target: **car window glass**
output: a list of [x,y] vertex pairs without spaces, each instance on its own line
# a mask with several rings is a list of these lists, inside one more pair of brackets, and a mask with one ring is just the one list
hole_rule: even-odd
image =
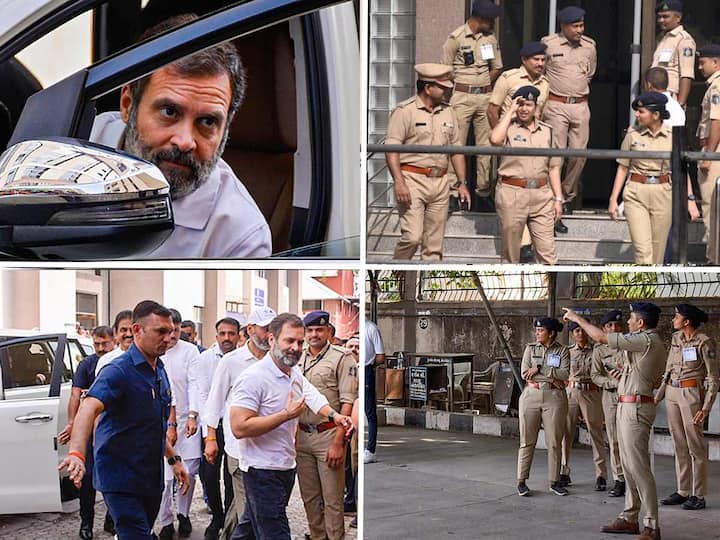
[[69,352],[69,355],[66,354],[64,377],[68,377],[71,381],[72,375],[76,370],[79,363],[85,356],[82,351],[81,346],[76,340],[68,340],[67,344],[67,348]]
[[4,390],[24,387],[49,385],[51,376],[54,354],[53,349],[46,340],[36,342],[27,342],[4,347],[0,356],[0,367],[2,371],[2,381]]

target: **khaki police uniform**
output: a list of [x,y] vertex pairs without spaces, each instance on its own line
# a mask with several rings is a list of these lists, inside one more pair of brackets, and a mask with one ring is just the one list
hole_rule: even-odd
[[529,476],[539,431],[542,424],[548,451],[548,463],[549,479],[551,483],[558,481],[560,473],[562,440],[568,407],[564,381],[568,380],[570,359],[567,347],[555,341],[547,348],[539,342],[529,344],[525,347],[521,367],[522,374],[534,366],[542,365],[541,370],[525,386],[519,400],[519,417],[520,445],[518,455],[518,482],[524,482]]
[[[411,259],[420,244],[422,260],[442,260],[443,240],[447,218],[450,184],[447,172],[449,159],[447,154],[422,154],[400,153],[400,163],[411,167],[402,172],[411,195],[411,205],[399,205],[401,237],[394,252],[394,259]],[[400,103],[391,114],[387,129],[386,144],[457,145],[462,143],[457,119],[453,109],[443,103],[430,110],[417,95],[416,96]]]
[[543,109],[547,100],[549,93],[549,83],[544,74],[536,79],[532,79],[526,68],[522,64],[519,68],[511,69],[504,72],[497,79],[490,98],[489,103],[497,106],[501,109],[499,116],[502,117],[503,112],[509,110],[512,104],[512,95],[520,88],[526,86],[536,86],[541,93],[536,102],[536,118],[541,118]]
[[[597,57],[595,41],[583,35],[578,45],[570,43],[561,32],[541,38],[547,47],[545,71],[550,87],[548,100],[543,113],[543,120],[553,127],[554,140],[558,148],[586,148],[589,138],[590,109],[588,103],[590,89],[589,84],[596,71]],[[579,180],[586,160],[585,158],[569,158],[562,184],[565,200],[569,203],[577,196]]]
[[603,417],[600,388],[591,381],[592,348],[589,344],[583,348],[576,344],[569,348],[570,362],[570,374],[567,388],[568,402],[568,415],[566,419],[566,427],[562,445],[562,461],[561,474],[570,475],[569,461],[575,434],[578,416],[580,412],[586,422],[591,441],[596,477],[608,478],[604,448],[604,440],[602,431]]
[[[336,427],[324,417],[306,409],[299,418],[300,424],[297,442],[297,472],[299,485],[307,516],[311,537],[315,540],[336,540],[344,538],[344,508],[343,504],[344,484],[344,465],[331,469],[326,463],[326,453],[335,438]],[[314,358],[309,351],[303,353],[299,365],[304,375],[328,400],[330,407],[338,412],[343,404],[352,404],[357,397],[358,387],[357,365],[352,354],[328,343]]]
[[[720,161],[711,161],[709,170],[706,175],[702,170],[698,168],[698,181],[701,193],[703,220],[705,224],[705,232],[703,240],[707,243],[707,257],[710,261],[717,262],[718,258],[717,247],[712,244],[712,237],[709,233],[709,229],[717,218],[717,210],[714,203],[715,181],[720,175]],[[720,145],[714,149],[707,147],[712,121],[720,121],[720,70],[712,75],[707,79],[708,87],[703,98],[700,119],[697,130],[697,136],[703,151],[712,152],[720,152]]]
[[[701,409],[709,413],[717,395],[719,372],[715,341],[699,330],[688,340],[682,330],[673,334],[670,350],[668,354],[664,380],[656,399],[666,398],[667,417],[674,447],[678,493],[686,497],[691,494],[702,499],[707,492],[707,449],[704,443],[703,424],[694,425],[693,416]],[[703,385],[707,381],[707,389]]]
[[[670,181],[670,162],[662,160],[644,159],[634,160],[619,158],[616,163],[629,168],[629,175],[623,191],[624,210],[634,248],[634,259],[636,264],[662,264],[667,240],[672,220],[672,187]],[[633,127],[629,128],[621,146],[621,150],[646,151],[670,151],[672,147],[672,130],[664,123],[658,133],[654,136],[649,128]]]
[[593,349],[591,371],[591,379],[593,383],[602,388],[602,405],[608,442],[610,449],[610,458],[613,480],[625,483],[618,442],[616,415],[618,404],[618,395],[617,390],[619,381],[609,375],[605,365],[614,366],[620,371],[624,365],[623,351],[613,350],[607,344],[597,343]]
[[674,99],[678,97],[680,78],[694,79],[695,69],[695,59],[696,45],[692,36],[680,25],[672,30],[667,31],[659,42],[653,55],[652,67],[663,67],[668,73],[668,90]]
[[[455,88],[449,103],[458,116],[459,128],[459,137],[462,145],[466,143],[470,122],[473,122],[475,146],[488,146],[490,128],[487,116],[487,110],[492,89],[490,70],[500,70],[503,66],[501,53],[496,37],[493,33],[482,33],[474,34],[467,23],[453,31],[443,45],[443,64],[452,66],[455,80]],[[477,183],[476,192],[482,196],[490,196],[490,156],[477,156]],[[452,184],[457,183],[454,173],[451,177]]]
[[619,517],[630,523],[637,523],[641,505],[645,508],[644,526],[658,529],[658,503],[655,480],[650,466],[649,445],[649,437],[656,413],[653,395],[653,389],[659,386],[665,363],[665,350],[661,337],[654,328],[646,331],[623,334],[617,333],[608,333],[608,344],[611,349],[625,351],[625,362],[618,388],[619,400],[617,415],[617,425],[621,460],[626,479],[625,506]]
[[[502,243],[502,260],[511,263],[519,264],[523,229],[528,225],[538,262],[544,264],[557,264],[554,234],[554,195],[550,186],[549,169],[554,166],[560,166],[562,162],[561,158],[555,158],[528,156],[501,156],[495,198],[495,204],[501,227]],[[514,120],[508,128],[505,146],[513,148],[518,147],[530,147],[549,148],[554,145],[551,126],[540,121],[535,121],[530,130]]]

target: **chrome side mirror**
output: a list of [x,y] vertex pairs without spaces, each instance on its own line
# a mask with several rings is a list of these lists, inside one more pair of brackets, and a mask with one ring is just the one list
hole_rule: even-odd
[[94,260],[145,257],[162,243],[173,230],[173,217],[168,183],[159,169],[153,164],[116,150],[88,142],[72,139],[51,138],[47,140],[30,140],[21,142],[7,149],[0,157],[0,256],[28,259],[63,260]]

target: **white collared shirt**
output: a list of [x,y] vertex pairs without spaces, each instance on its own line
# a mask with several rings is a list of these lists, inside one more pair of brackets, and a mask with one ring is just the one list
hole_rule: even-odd
[[[267,354],[263,359],[246,369],[240,376],[232,396],[232,407],[241,407],[255,412],[260,416],[267,416],[280,412],[286,407],[288,398],[292,388],[294,399],[299,399],[300,394],[304,395],[306,404],[313,412],[318,413],[323,406],[328,405],[327,399],[305,378],[297,367],[290,370],[289,376],[277,367],[271,356]],[[241,439],[239,465],[241,470],[245,472],[250,468],[277,470],[290,470],[296,467],[295,438],[298,427],[298,418],[293,418],[281,424],[273,430],[258,436]]]
[[671,92],[662,92],[669,99],[666,105],[666,109],[670,115],[669,119],[664,120],[665,124],[670,127],[679,126],[684,126],[686,122],[686,114],[682,107],[676,99],[672,97]]
[[[248,191],[226,162],[220,159],[205,183],[187,196],[172,201],[175,228],[166,241],[148,256],[155,258],[183,258],[266,257],[271,254],[271,234],[268,224]],[[107,112],[96,116],[90,137],[90,141],[117,148],[125,128],[119,112]]]
[[100,370],[125,352],[120,347],[116,347],[111,351],[105,354],[99,358],[95,368],[95,377],[100,371]]
[[366,320],[365,325],[364,354],[365,366],[374,365],[376,354],[384,354],[384,346],[382,338],[376,325],[371,320]]
[[199,397],[200,417],[200,425],[203,437],[207,435],[205,414],[204,413],[215,371],[223,355],[222,351],[216,342],[209,348],[200,353],[200,358],[198,364],[198,372],[197,376]]

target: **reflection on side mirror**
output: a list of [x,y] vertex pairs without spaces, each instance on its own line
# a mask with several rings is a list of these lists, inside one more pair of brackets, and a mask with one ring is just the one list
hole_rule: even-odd
[[79,140],[59,139],[29,140],[14,145],[0,156],[0,257],[57,260],[92,260],[145,257],[165,240],[173,230],[173,218],[168,184],[161,171],[153,164],[113,149]]

